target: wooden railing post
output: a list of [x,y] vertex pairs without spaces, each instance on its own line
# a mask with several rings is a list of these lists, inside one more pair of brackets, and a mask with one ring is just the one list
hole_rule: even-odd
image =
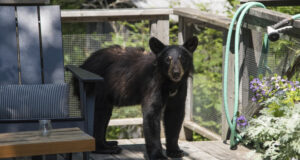
[[[262,33],[255,31],[243,28],[242,33],[240,40],[239,61],[239,103],[239,110],[240,115],[245,115],[243,116],[249,117],[255,110],[255,105],[250,101],[251,97],[249,86],[251,76],[255,77],[259,76],[257,74],[259,62],[260,57],[262,48]],[[228,85],[227,96],[228,108],[230,115],[230,119],[233,116],[234,100],[234,49],[233,51],[234,45],[234,40],[232,39],[228,65]],[[222,139],[225,140],[228,133],[228,128],[227,120],[225,116],[224,108],[224,104],[223,102],[222,113]],[[223,61],[224,61],[225,49],[227,34],[225,30],[223,40]],[[223,74],[224,72],[224,66],[223,67]],[[224,83],[224,78],[223,81]]]
[[242,34],[239,54],[240,60],[240,74],[239,103],[239,110],[240,114],[246,116],[246,118],[248,118],[255,112],[256,112],[258,106],[254,103],[251,100],[252,96],[251,92],[249,88],[249,84],[251,80],[251,77],[258,77],[259,72],[258,74],[260,59],[262,54],[262,44],[263,38],[262,40],[263,35],[262,33],[254,30],[246,29],[242,29]]
[[[185,121],[192,121],[193,119],[193,75],[191,74],[188,79],[188,84],[186,101],[185,106]],[[193,25],[190,23],[186,22],[185,18],[179,16],[179,24],[178,39],[178,43],[181,45],[188,39],[192,37],[193,35]],[[188,129],[183,127],[184,132],[185,133],[181,132],[180,137],[180,139],[191,140],[193,139],[192,136],[193,135],[192,131]]]
[[[228,106],[228,110],[231,118],[233,114],[234,96],[234,56],[233,52],[234,44],[234,40],[232,38],[231,42],[231,46],[229,55],[228,60],[228,75],[227,86],[228,84],[227,95],[228,99],[227,100]],[[222,140],[225,140],[229,130],[229,125],[228,125],[224,109],[224,99],[222,95],[223,102],[222,105]],[[222,73],[224,73],[224,67],[225,51],[227,38],[228,30],[227,30],[223,32],[223,60]],[[223,85],[224,83],[224,78],[223,76],[222,83]],[[235,36],[231,37],[233,38]]]
[[169,43],[169,16],[161,16],[156,20],[154,20],[150,21],[150,35],[157,38],[163,42],[164,44],[168,45]]
[[[150,33],[151,37],[155,37],[159,39],[161,41],[166,45],[170,44],[169,43],[169,16],[161,16],[156,20],[154,20],[150,21]],[[161,138],[165,137],[163,124],[161,121]]]

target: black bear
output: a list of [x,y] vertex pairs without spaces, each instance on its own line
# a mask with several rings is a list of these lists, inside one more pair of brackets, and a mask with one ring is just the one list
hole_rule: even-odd
[[150,48],[153,53],[146,53],[143,48],[135,48],[131,47],[125,48],[116,45],[103,49],[101,49],[92,54],[80,67],[104,77],[104,84],[96,84],[96,92],[94,131],[94,135],[96,139],[96,153],[119,153],[121,150],[114,141],[110,142],[105,140],[106,131],[112,112],[114,106],[124,106],[142,104],[143,122],[143,127],[147,152],[149,159],[168,159],[163,155],[160,137],[160,123],[161,117],[163,117],[166,139],[166,152],[168,157],[183,157],[183,152],[178,145],[178,140],[180,131],[184,117],[185,109],[185,102],[187,91],[187,79],[193,70],[193,53],[198,45],[198,41],[196,37],[192,37],[182,45],[174,45],[166,46],[156,38],[152,37],[149,42]]

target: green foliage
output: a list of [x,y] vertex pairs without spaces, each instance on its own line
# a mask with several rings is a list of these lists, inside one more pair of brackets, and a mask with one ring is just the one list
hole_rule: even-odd
[[[149,21],[144,21],[132,23],[126,21],[124,22],[117,22],[114,24],[115,32],[111,33],[112,39],[111,41],[104,41],[103,46],[104,47],[117,44],[123,47],[141,47],[146,48],[144,49],[148,51],[150,50],[149,48],[148,41],[150,37],[149,32],[150,32],[149,27]],[[123,34],[125,30],[127,33]]]
[[272,115],[276,117],[280,117],[284,115],[285,114],[285,110],[294,106],[294,104],[299,102],[300,98],[300,89],[299,82],[297,81],[290,81],[275,74],[276,75],[270,78],[261,78],[263,79],[254,78],[250,83],[250,89],[253,91],[254,95],[252,99],[252,101],[258,102],[260,106],[261,105],[268,108],[268,110]]
[[264,107],[260,112],[260,116],[250,119],[248,127],[242,131],[241,135],[243,136],[243,143],[252,146],[256,151],[261,153],[261,158],[279,160],[289,160],[293,158],[297,159],[300,158],[300,86],[298,81],[288,81],[277,75],[273,77],[260,79],[256,78],[250,82],[250,88],[254,93],[254,100]]
[[254,118],[249,121],[249,126],[242,133],[243,139],[243,143],[253,146],[257,152],[261,153],[261,159],[284,160],[289,160],[293,158],[298,159],[300,158],[300,133],[299,135],[300,129],[300,102],[293,107],[285,108],[285,115],[281,117],[276,117],[269,112],[267,108],[261,110],[261,114],[258,118]]
[[121,139],[138,138],[143,137],[142,126],[110,126],[109,128],[108,126],[106,138],[110,140],[117,139]]
[[291,15],[299,14],[300,12],[300,6],[279,6],[277,7],[266,7],[269,9],[280,12],[285,13]]
[[142,115],[141,110],[141,106],[139,105],[135,106],[131,106],[121,107],[114,107],[113,113],[111,118],[113,119],[116,118],[114,119],[121,118],[130,118],[141,117]]
[[217,133],[221,134],[221,124],[220,122],[222,102],[222,51],[222,39],[223,35],[222,32],[207,28],[200,31],[197,35],[199,42],[198,47],[194,54],[194,64],[195,72],[193,78],[193,91],[194,111],[194,115],[193,119],[197,122],[202,126],[206,127]]
[[193,132],[193,141],[209,141],[209,139],[205,137],[204,137],[201,135],[195,132]]
[[50,4],[55,5],[60,5],[61,9],[80,9],[82,3],[86,1],[84,0],[51,0],[50,3]]

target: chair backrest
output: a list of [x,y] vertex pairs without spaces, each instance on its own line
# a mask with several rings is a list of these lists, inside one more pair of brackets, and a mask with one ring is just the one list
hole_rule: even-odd
[[64,83],[64,70],[62,44],[61,22],[60,7],[51,5],[52,6],[0,6],[0,84],[32,84],[55,83]]

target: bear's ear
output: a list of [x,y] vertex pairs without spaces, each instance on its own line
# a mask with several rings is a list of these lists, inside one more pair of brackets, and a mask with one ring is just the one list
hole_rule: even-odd
[[197,37],[193,36],[193,37],[187,40],[183,45],[186,49],[192,53],[194,52],[198,45],[198,41]]
[[156,54],[160,53],[166,46],[159,40],[157,38],[153,37],[151,37],[150,41],[149,39],[149,44],[150,48],[152,51],[153,52]]

